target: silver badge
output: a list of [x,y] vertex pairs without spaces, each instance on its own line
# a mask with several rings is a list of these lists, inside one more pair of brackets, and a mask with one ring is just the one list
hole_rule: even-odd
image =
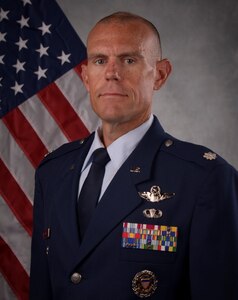
[[161,190],[159,186],[152,186],[150,190],[151,191],[145,192],[139,192],[140,197],[141,197],[146,200],[150,202],[158,202],[163,200],[168,199],[174,196],[176,194],[174,193],[161,193]]
[[155,275],[152,271],[147,270],[143,270],[143,271],[137,273],[133,279],[132,282],[132,289],[137,296],[141,298],[145,298],[149,297],[154,293],[157,288],[157,284],[158,282]]
[[162,211],[157,209],[151,208],[153,209],[147,209],[143,210],[143,213],[145,217],[150,218],[158,218],[162,217]]

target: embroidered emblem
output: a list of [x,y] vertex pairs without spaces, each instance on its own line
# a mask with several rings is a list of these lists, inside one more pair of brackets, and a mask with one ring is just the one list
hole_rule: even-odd
[[151,208],[153,209],[145,209],[143,212],[144,216],[148,218],[158,218],[162,217],[162,211],[157,209]]
[[217,158],[217,154],[212,152],[208,152],[204,153],[203,157],[208,160],[215,160]]
[[158,202],[163,200],[168,199],[174,196],[176,194],[174,193],[164,193],[162,194],[159,186],[152,186],[149,192],[139,192],[140,197],[150,202]]
[[172,226],[159,225],[143,224],[133,223],[123,222],[122,245],[123,248],[129,248],[149,250],[153,250],[171,252],[176,252],[177,246],[178,227]]
[[158,281],[155,275],[152,271],[147,270],[143,270],[143,271],[137,273],[134,277],[132,281],[132,289],[137,296],[141,298],[144,298],[149,297],[154,293],[157,288],[157,285]]

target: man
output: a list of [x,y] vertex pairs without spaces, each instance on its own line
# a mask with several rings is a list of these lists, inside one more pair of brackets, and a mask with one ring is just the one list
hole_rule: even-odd
[[[64,145],[46,157],[37,170],[34,209],[34,229],[32,246],[31,289],[30,299],[84,300],[138,299],[143,298],[164,300],[193,299],[191,300],[226,299],[233,300],[238,299],[238,203],[237,199],[238,181],[237,172],[215,153],[203,147],[179,141],[165,133],[151,110],[153,92],[163,85],[172,70],[168,59],[161,59],[161,54],[159,34],[153,25],[143,18],[127,13],[116,13],[99,21],[89,34],[87,45],[88,53],[88,63],[83,68],[83,79],[89,93],[92,107],[102,121],[101,127],[85,141],[78,141]],[[101,170],[103,180],[94,206],[86,209],[90,198],[96,195],[98,173],[89,189],[86,183],[91,174],[90,169],[94,164],[94,152],[99,148],[109,155]]]

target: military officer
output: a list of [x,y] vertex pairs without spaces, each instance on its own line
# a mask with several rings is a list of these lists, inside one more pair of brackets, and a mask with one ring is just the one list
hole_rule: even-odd
[[[185,300],[238,299],[238,178],[236,170],[214,152],[206,148],[177,140],[163,130],[158,120],[152,113],[152,93],[160,89],[171,72],[170,61],[161,58],[160,38],[157,29],[148,21],[134,14],[120,12],[109,16],[98,22],[89,34],[87,45],[89,62],[83,68],[83,79],[90,96],[91,105],[102,122],[101,127],[84,141],[77,141],[64,145],[46,157],[37,170],[36,175],[30,294],[30,300],[91,300],[132,299]],[[104,163],[96,157],[96,152],[105,157]],[[96,202],[90,206],[92,198]]]

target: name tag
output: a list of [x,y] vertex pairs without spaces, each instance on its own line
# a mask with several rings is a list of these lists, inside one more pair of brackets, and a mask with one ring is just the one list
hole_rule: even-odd
[[174,226],[157,225],[145,224],[123,222],[122,243],[122,248],[132,248],[137,249],[152,250],[172,252],[176,252],[177,248],[177,244],[178,228]]

